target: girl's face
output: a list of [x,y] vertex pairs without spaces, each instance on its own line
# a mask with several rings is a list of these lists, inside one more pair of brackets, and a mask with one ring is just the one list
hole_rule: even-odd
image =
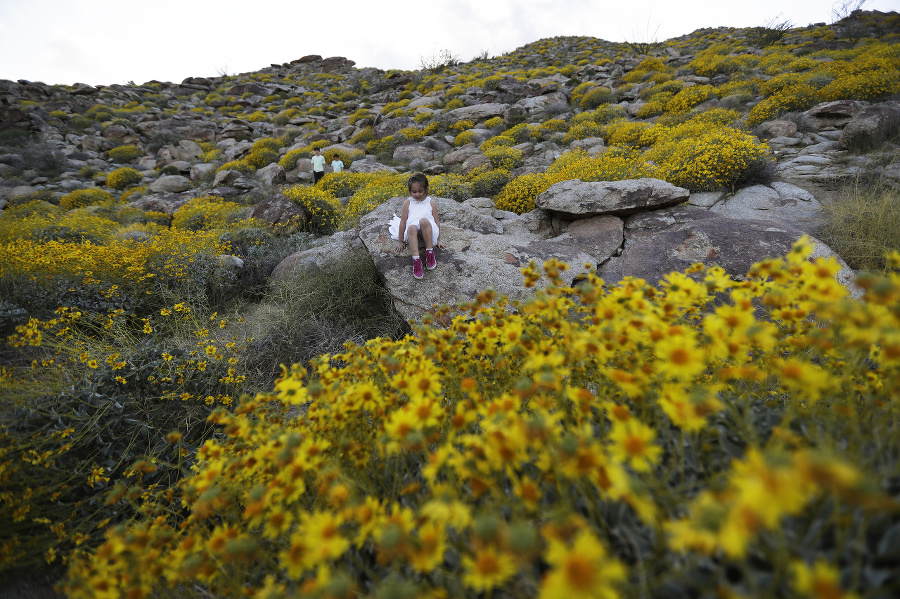
[[410,185],[409,190],[411,195],[415,200],[420,201],[426,197],[427,193],[427,188],[419,182],[415,182]]

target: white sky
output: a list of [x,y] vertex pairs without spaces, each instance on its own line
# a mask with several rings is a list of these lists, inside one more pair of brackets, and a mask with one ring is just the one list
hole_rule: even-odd
[[[41,81],[50,84],[86,83],[107,85],[154,80],[180,82],[188,76],[212,76],[252,71],[308,55],[343,56],[356,62],[357,68],[418,69],[424,57],[432,57],[444,48],[465,62],[485,51],[494,57],[543,38],[578,34],[613,41],[662,41],[706,27],[747,27],[788,20],[795,26],[833,21],[833,8],[859,0],[387,0],[287,1],[217,0],[0,0],[0,79]],[[900,11],[900,0],[867,0],[865,10]]]

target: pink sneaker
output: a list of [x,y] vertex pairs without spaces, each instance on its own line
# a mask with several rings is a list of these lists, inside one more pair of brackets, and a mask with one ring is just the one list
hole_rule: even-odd
[[429,270],[433,270],[436,266],[436,261],[435,254],[433,249],[426,249],[426,254],[425,267]]
[[421,258],[419,257],[413,257],[413,274],[416,279],[422,279],[424,275]]

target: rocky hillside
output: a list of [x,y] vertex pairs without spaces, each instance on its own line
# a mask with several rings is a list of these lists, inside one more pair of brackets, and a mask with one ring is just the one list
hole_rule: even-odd
[[[900,14],[859,11],[838,23],[796,28],[705,29],[657,44],[618,44],[587,37],[561,37],[537,41],[504,55],[458,64],[452,59],[415,71],[357,69],[348,58],[311,56],[234,76],[189,78],[179,83],[152,81],[140,85],[68,86],[26,81],[0,81],[0,207],[39,201],[81,208],[94,200],[64,201],[81,190],[100,190],[142,209],[171,214],[193,198],[204,196],[240,202],[276,226],[287,223],[323,233],[343,229],[332,243],[367,251],[378,266],[408,316],[430,307],[430,298],[415,302],[404,271],[408,259],[388,252],[382,225],[397,206],[384,202],[403,193],[404,172],[422,171],[432,177],[432,194],[447,199],[448,242],[443,259],[444,299],[499,283],[497,272],[508,270],[508,288],[520,288],[519,264],[556,255],[592,265],[614,280],[626,275],[653,277],[696,260],[729,262],[728,253],[741,254],[729,268],[737,276],[753,260],[786,247],[803,232],[815,233],[826,191],[865,173],[900,183],[900,155],[896,144],[900,115]],[[321,226],[306,193],[290,189],[312,183],[310,156],[319,147],[330,161],[337,154],[348,167],[345,173],[326,176],[320,191],[341,204],[331,226]],[[772,224],[746,224],[747,220],[773,222],[782,233],[777,242],[752,245]],[[297,255],[279,271],[310,261]]]

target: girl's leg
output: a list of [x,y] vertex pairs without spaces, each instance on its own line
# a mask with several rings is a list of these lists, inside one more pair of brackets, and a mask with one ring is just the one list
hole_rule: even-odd
[[407,240],[412,257],[419,257],[419,230],[415,223],[407,226]]
[[427,219],[424,218],[420,220],[421,233],[425,242],[426,250],[425,267],[430,270],[434,269],[436,266],[436,260],[433,247],[433,241],[434,231],[431,222]]
[[433,249],[433,232],[431,222],[427,219],[424,218],[419,221],[419,227],[421,231],[422,237],[425,243],[426,250]]

